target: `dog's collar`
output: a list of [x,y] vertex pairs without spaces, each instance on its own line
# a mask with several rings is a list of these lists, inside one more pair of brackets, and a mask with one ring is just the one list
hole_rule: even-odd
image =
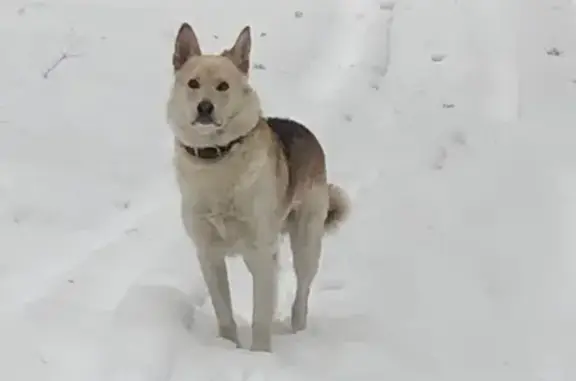
[[187,153],[193,156],[206,160],[212,160],[221,158],[225,157],[236,144],[240,144],[246,138],[246,134],[231,141],[225,145],[221,146],[219,145],[203,147],[194,147],[188,146],[183,143],[180,143]]

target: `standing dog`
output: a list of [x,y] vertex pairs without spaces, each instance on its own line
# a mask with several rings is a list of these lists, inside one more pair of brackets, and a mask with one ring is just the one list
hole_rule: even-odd
[[182,218],[185,229],[197,248],[198,258],[217,318],[220,336],[239,344],[232,308],[225,257],[232,254],[241,254],[253,278],[252,351],[271,351],[271,327],[276,305],[276,272],[280,238],[285,233],[289,234],[297,283],[296,296],[292,306],[291,323],[294,333],[306,328],[310,288],[319,266],[322,241],[325,232],[334,230],[348,216],[350,204],[344,191],[335,185],[327,183],[324,152],[316,137],[304,126],[291,120],[263,117],[258,96],[248,81],[251,44],[250,28],[246,26],[239,35],[233,47],[217,55],[203,55],[196,36],[189,24],[183,23],[178,32],[173,55],[174,81],[167,107],[167,116],[175,138],[175,154],[174,163],[182,199]]

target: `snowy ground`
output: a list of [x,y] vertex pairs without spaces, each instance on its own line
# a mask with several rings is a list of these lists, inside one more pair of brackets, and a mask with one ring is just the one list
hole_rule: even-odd
[[[2,0],[0,12],[0,380],[21,381],[212,381],[322,381],[572,381],[576,379],[576,95],[576,4],[566,0],[345,0],[289,1],[163,0]],[[274,337],[275,354],[267,355],[238,350],[216,338],[213,314],[199,275],[193,248],[180,227],[177,196],[170,160],[172,138],[164,119],[164,106],[171,77],[170,57],[175,33],[182,20],[193,24],[206,51],[216,51],[231,44],[242,26],[251,24],[253,32],[253,79],[269,115],[291,116],[309,125],[327,147],[330,178],[350,190],[355,212],[340,234],[326,240],[324,261],[312,295],[310,329],[296,336],[280,334]],[[247,337],[251,304],[250,279],[244,267],[233,261],[233,296],[243,336]],[[286,254],[281,282],[282,312],[287,315],[294,281]]]

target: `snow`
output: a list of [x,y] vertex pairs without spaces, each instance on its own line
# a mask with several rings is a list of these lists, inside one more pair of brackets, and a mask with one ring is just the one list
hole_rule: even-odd
[[[576,143],[574,102],[576,98],[576,2],[563,0],[379,0],[330,1],[200,0],[49,0],[39,1],[5,0],[0,4],[0,351],[0,380],[33,381],[335,380],[454,381],[575,381],[576,375]],[[251,353],[216,338],[214,315],[199,274],[193,246],[183,232],[179,218],[179,201],[171,165],[172,137],[163,115],[171,78],[171,52],[175,32],[183,20],[192,23],[205,51],[217,51],[231,44],[244,24],[253,26],[253,83],[260,93],[267,115],[290,116],[307,124],[319,136],[327,152],[330,179],[348,189],[354,205],[352,217],[339,233],[326,239],[322,266],[311,297],[309,329],[297,335],[286,334],[282,320],[288,315],[294,284],[286,247],[282,258],[280,315],[272,354]],[[242,340],[248,339],[251,311],[251,279],[241,264],[233,259],[231,266],[234,304]]]

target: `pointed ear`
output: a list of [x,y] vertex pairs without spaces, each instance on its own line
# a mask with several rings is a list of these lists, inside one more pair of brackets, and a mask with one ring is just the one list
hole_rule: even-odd
[[178,31],[177,35],[172,59],[174,70],[179,70],[190,57],[202,54],[196,35],[191,26],[187,23],[183,23]]
[[228,50],[226,50],[221,54],[229,58],[242,73],[247,74],[249,70],[250,66],[251,37],[251,30],[249,26],[245,26],[240,33],[233,47]]

